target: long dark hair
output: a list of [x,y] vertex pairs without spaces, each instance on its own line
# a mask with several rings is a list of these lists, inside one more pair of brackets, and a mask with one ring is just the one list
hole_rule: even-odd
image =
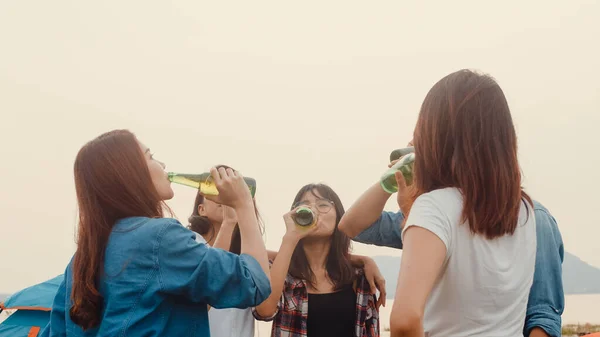
[[408,208],[419,195],[441,188],[456,187],[461,191],[464,201],[462,216],[464,221],[468,222],[472,233],[482,235],[490,239],[513,233],[518,225],[518,219],[522,200],[526,200],[531,206],[532,200],[523,190],[521,184],[521,173],[517,155],[517,137],[506,98],[498,83],[490,76],[467,70],[460,70],[443,78],[432,87],[422,105],[414,134],[414,143],[416,159],[414,165],[414,183],[412,187],[412,196],[408,202]]
[[[316,191],[320,194],[320,197],[327,199],[333,202],[336,215],[335,229],[331,237],[331,244],[326,261],[326,268],[328,276],[334,286],[335,290],[339,290],[345,286],[352,283],[355,278],[355,270],[351,263],[349,254],[351,245],[351,241],[349,237],[338,229],[339,223],[345,212],[343,205],[339,197],[332,188],[324,184],[308,184],[299,190],[292,204],[292,210],[296,203],[298,203],[306,193],[311,193],[317,198]],[[295,278],[302,279],[314,287],[315,278],[312,270],[308,262],[303,246],[303,239],[299,242],[294,251],[292,256],[288,273]]]
[[[196,196],[194,203],[194,207],[191,214],[188,219],[189,224],[188,228],[204,237],[208,237],[207,241],[211,241],[217,234],[214,227],[208,218],[208,217],[200,215],[198,209],[200,204],[204,204],[205,199],[202,194],[198,193]],[[232,236],[229,251],[237,255],[241,254],[241,235],[239,225],[236,223]],[[257,207],[255,200],[253,198],[254,208],[261,233],[264,233],[264,227],[262,219]],[[230,168],[229,166],[223,165],[217,165],[216,167]]]
[[74,173],[79,215],[77,237],[77,248],[73,261],[73,284],[71,296],[72,306],[69,312],[71,320],[85,331],[100,324],[103,298],[98,289],[98,283],[103,271],[105,251],[111,231],[116,222],[120,219],[133,216],[152,217],[163,217],[164,204],[153,184],[144,155],[135,136],[127,130],[114,130],[99,136],[82,147],[77,155],[74,166]]

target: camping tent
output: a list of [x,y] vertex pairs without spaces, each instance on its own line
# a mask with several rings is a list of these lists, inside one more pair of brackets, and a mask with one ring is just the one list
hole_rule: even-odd
[[10,296],[4,303],[0,303],[0,312],[3,310],[17,310],[0,324],[0,337],[36,337],[41,329],[46,326],[50,318],[50,312],[55,295],[63,279],[63,274],[54,278],[36,285],[26,288]]

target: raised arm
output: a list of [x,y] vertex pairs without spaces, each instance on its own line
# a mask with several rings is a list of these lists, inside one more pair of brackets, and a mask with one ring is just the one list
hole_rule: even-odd
[[223,213],[223,221],[214,243],[213,247],[218,248],[229,251],[234,230],[236,225],[238,221],[237,216],[234,209],[228,206],[222,205]]
[[562,264],[564,257],[564,250],[562,238],[555,219],[541,204],[534,202],[536,224],[537,244],[535,272],[527,307],[527,312],[524,329],[524,335],[531,337],[561,337],[561,317],[564,307],[564,295],[562,279]]
[[214,249],[205,244],[196,242],[194,233],[184,227],[175,220],[168,220],[158,234],[159,244],[157,248],[158,256],[158,279],[162,292],[181,296],[192,302],[208,304],[216,308],[248,308],[263,302],[271,292],[269,279],[255,258],[247,254],[238,255],[218,249]]
[[274,318],[278,311],[278,305],[282,295],[291,259],[293,252],[299,241],[299,238],[286,234],[283,239],[278,253],[272,265],[271,272],[271,287],[272,291],[269,297],[264,302],[252,310],[255,317],[260,320],[269,321]]
[[377,182],[361,195],[345,213],[340,222],[338,228],[347,235],[352,238],[357,236],[366,229],[370,227],[380,216],[384,208],[387,201],[391,195],[383,190],[379,182]]
[[[377,304],[378,307],[382,305],[385,307],[386,301],[386,281],[375,261],[371,257],[360,255],[350,254],[350,261],[354,267],[360,268],[364,269],[365,276],[370,286],[372,292],[375,296],[378,289],[380,293]],[[274,251],[268,251],[269,259],[273,261],[277,258],[278,252]],[[271,275],[273,275],[273,269],[271,269]]]
[[272,320],[278,312],[280,300],[284,290],[285,282],[288,272],[290,263],[294,250],[301,239],[315,230],[319,226],[314,226],[310,228],[300,228],[294,224],[291,215],[295,211],[293,210],[284,215],[284,219],[287,231],[283,239],[279,250],[277,253],[271,269],[271,285],[272,291],[267,300],[252,310],[255,317],[260,320],[267,321]]
[[[347,235],[352,238],[356,237],[368,228],[375,224],[381,216],[384,209],[385,205],[391,194],[386,192],[381,186],[380,182],[378,181],[362,194],[354,204],[346,211],[339,224],[339,229]],[[394,165],[397,161],[396,159],[387,166],[390,167]],[[411,140],[407,146],[413,146]]]
[[256,259],[266,275],[269,276],[269,262],[264,242],[261,235],[251,195],[241,173],[222,167],[218,169],[214,168],[211,169],[211,175],[219,192],[219,196],[213,196],[205,195],[206,198],[221,204],[232,207],[235,211],[237,215],[241,238],[241,253],[250,255]]

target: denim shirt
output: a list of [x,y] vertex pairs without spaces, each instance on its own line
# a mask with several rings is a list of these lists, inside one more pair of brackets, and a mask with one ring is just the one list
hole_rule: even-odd
[[[531,330],[536,327],[543,329],[549,335],[555,337],[561,337],[561,318],[564,308],[564,296],[562,278],[562,264],[564,257],[564,249],[561,235],[555,220],[546,208],[538,202],[534,200],[534,208],[536,221],[537,243],[536,260],[533,283],[530,291],[524,328],[524,335],[528,336]],[[402,249],[401,230],[400,225],[404,220],[404,215],[400,212],[383,212],[377,221],[352,240],[362,243],[388,247]]]
[[100,326],[84,331],[70,320],[69,311],[72,301],[70,297],[73,284],[72,260],[66,270],[64,279],[54,300],[50,321],[40,336],[210,336],[207,309],[207,305],[217,308],[245,308],[259,305],[271,294],[270,282],[257,261],[249,255],[237,255],[196,242],[194,232],[185,228],[175,219],[160,218],[154,219],[137,217],[123,219],[116,223],[109,239],[105,252],[104,271],[97,286],[104,300]]

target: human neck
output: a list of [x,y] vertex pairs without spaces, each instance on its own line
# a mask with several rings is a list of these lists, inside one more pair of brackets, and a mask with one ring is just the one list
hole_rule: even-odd
[[311,270],[315,273],[326,269],[327,258],[330,250],[331,244],[330,237],[325,239],[318,239],[304,240],[303,245],[304,252]]
[[211,224],[212,228],[212,229],[208,231],[209,232],[205,234],[204,238],[211,247],[214,246],[216,239],[221,228],[221,224],[219,223],[217,224]]

